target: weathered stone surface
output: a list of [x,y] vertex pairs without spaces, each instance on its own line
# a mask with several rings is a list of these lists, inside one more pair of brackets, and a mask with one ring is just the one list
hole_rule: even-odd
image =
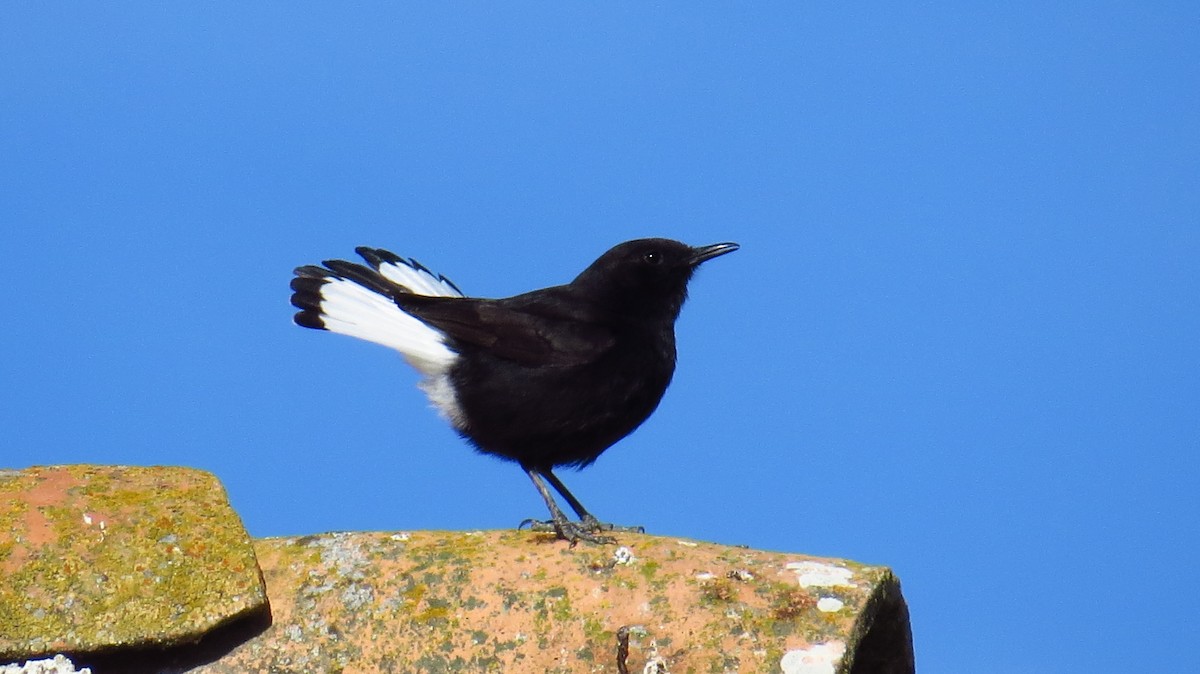
[[21,471],[0,471],[0,662],[62,652],[83,653],[133,646],[158,646],[194,641],[219,625],[265,608],[266,595],[250,540],[218,481],[210,473],[186,468],[76,465],[32,468]]
[[[623,546],[570,546],[534,532],[340,533],[250,542],[212,475],[187,469],[69,466],[0,473],[0,662],[62,651],[97,674],[380,672],[781,672],[785,674],[909,674],[914,670],[907,611],[895,577],[884,567],[642,535],[619,535]],[[264,603],[263,575],[272,610]]]
[[[888,568],[644,535],[620,535],[622,547],[580,545],[574,548],[528,531],[464,533],[345,533],[255,541],[270,596],[271,624],[215,653],[204,653],[193,672],[209,674],[343,672],[642,672],[656,657],[669,672],[782,672],[786,674],[885,673],[905,674],[913,671],[908,615],[895,578]],[[619,635],[625,635],[625,655],[620,654]]]

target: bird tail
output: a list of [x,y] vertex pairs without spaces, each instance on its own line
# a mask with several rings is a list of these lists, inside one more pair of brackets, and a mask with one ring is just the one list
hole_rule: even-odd
[[297,268],[291,286],[293,292],[291,302],[298,310],[293,321],[300,326],[343,334],[386,346],[400,352],[410,364],[429,377],[445,373],[457,354],[446,345],[444,334],[403,311],[394,299],[397,295],[408,294],[443,297],[463,297],[461,291],[447,278],[435,274],[415,260],[402,258],[386,250],[360,247],[355,250],[369,266],[341,260],[327,260],[322,266],[308,265]]

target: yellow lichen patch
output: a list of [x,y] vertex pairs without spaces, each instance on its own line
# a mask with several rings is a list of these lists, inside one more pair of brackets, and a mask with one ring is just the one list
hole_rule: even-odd
[[[656,657],[672,672],[777,671],[784,653],[834,638],[851,644],[858,614],[880,576],[878,568],[854,567],[856,587],[837,589],[847,608],[829,614],[814,608],[821,592],[800,587],[785,564],[809,558],[701,543],[678,544],[677,540],[622,533],[620,543],[632,553],[616,564],[613,546],[546,545],[536,533],[503,531],[478,533],[413,532],[401,541],[388,534],[338,534],[256,542],[258,554],[270,583],[273,624],[245,648],[196,671],[210,674],[295,668],[301,662],[305,671],[475,671],[616,672],[617,634],[626,628],[629,671],[640,671]],[[304,566],[313,549],[322,549],[318,565]]]
[[163,644],[197,639],[215,626],[263,607],[266,594],[248,537],[213,475],[190,469],[95,466],[62,466],[31,469],[0,478],[0,520],[13,525],[0,532],[0,549],[10,550],[0,571],[0,653],[11,659],[47,652],[52,649],[83,652],[133,644]]
[[738,592],[732,581],[726,578],[715,578],[705,583],[703,590],[703,598],[712,603],[722,604],[734,601],[738,596]]
[[771,604],[771,614],[776,620],[785,621],[795,620],[807,614],[816,606],[817,600],[810,592],[798,587],[784,586],[774,597]]

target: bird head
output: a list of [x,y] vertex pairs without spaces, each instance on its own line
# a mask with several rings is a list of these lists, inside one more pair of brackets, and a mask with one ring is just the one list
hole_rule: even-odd
[[610,307],[629,315],[653,316],[675,320],[687,296],[687,285],[698,265],[710,259],[736,250],[740,247],[735,243],[723,243],[694,247],[671,239],[651,238],[630,241],[617,245],[605,253],[576,278],[572,283]]

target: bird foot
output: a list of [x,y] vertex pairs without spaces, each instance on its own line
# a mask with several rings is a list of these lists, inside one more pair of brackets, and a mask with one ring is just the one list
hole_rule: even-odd
[[609,536],[596,535],[595,530],[588,528],[585,523],[566,520],[558,521],[554,520],[546,521],[527,519],[520,524],[519,529],[528,525],[531,531],[543,533],[554,533],[559,539],[568,541],[573,546],[581,540],[595,544],[615,544],[617,540]]
[[589,531],[598,532],[631,533],[645,533],[645,528],[642,526],[630,526],[601,522],[594,517],[588,517],[581,520],[580,524]]
[[573,545],[581,540],[596,544],[616,544],[616,539],[610,536],[599,535],[600,532],[629,533],[644,533],[644,527],[638,526],[624,526],[601,522],[593,517],[589,517],[579,522],[574,522],[564,519],[560,521],[554,520],[543,521],[531,519],[524,520],[518,528],[529,526],[531,531],[543,533],[555,533],[560,539],[569,541]]

